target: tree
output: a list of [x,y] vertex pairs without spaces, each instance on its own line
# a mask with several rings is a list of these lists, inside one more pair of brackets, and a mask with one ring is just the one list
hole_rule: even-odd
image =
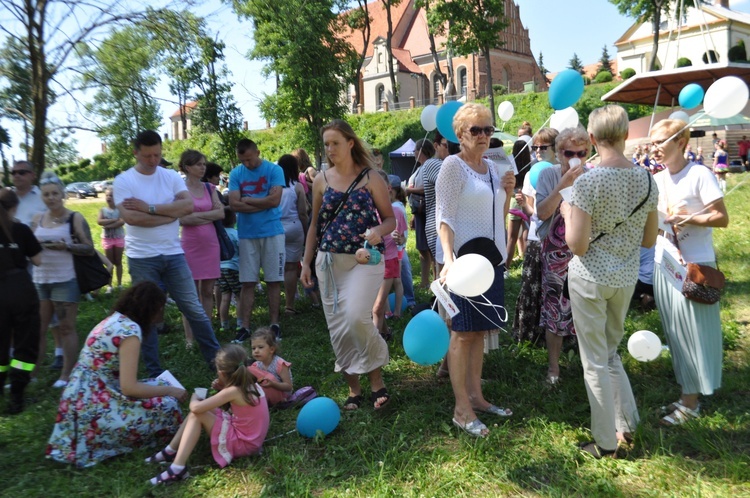
[[130,23],[142,16],[140,12],[122,10],[120,3],[113,3],[107,0],[0,0],[0,10],[10,13],[11,21],[0,24],[0,29],[24,48],[25,58],[31,62],[31,90],[32,110],[31,114],[32,138],[30,159],[40,175],[46,165],[47,115],[50,104],[51,87],[58,84],[63,91],[69,91],[58,79],[68,67],[69,59],[81,43],[100,33],[104,29],[114,25]]
[[[675,8],[677,3],[669,0],[608,0],[615,5],[620,13],[643,22],[652,21],[653,37],[652,51],[649,63],[649,71],[653,71],[657,69],[657,56],[659,41],[659,37],[662,15],[669,15],[671,7],[674,2]],[[702,0],[682,0],[681,4],[683,8],[694,7],[706,2]]]
[[2,185],[10,185],[10,177],[9,166],[7,161],[5,155],[4,147],[10,147],[10,137],[8,131],[0,125],[0,158],[3,170],[3,178]]
[[436,3],[431,9],[429,13],[430,22],[440,34],[447,34],[448,46],[458,54],[465,56],[473,53],[480,52],[485,61],[487,78],[486,89],[489,99],[489,105],[494,125],[496,111],[494,101],[491,56],[492,49],[501,46],[500,34],[507,25],[504,16],[504,0],[466,0],[461,2],[456,1]]
[[542,52],[540,51],[538,63],[541,74],[542,74],[545,85],[549,85],[550,81],[548,77],[547,76],[548,72],[549,72],[544,65]]
[[577,55],[578,54],[574,53],[573,57],[569,62],[568,68],[577,71],[582,74],[584,74],[584,69],[582,63],[580,59]]
[[[339,0],[290,0],[270,3],[264,0],[234,0],[234,9],[240,16],[252,19],[255,27],[254,34],[255,44],[250,54],[252,58],[267,61],[263,71],[267,76],[275,73],[280,76],[279,87],[275,94],[266,96],[260,106],[264,118],[282,123],[296,123],[302,120],[307,124],[307,139],[305,145],[314,149],[319,161],[323,152],[318,129],[331,120],[342,117],[346,111],[346,106],[341,97],[352,77],[357,63],[357,54],[341,35],[346,27],[345,19],[334,12],[334,8],[342,11],[347,4]],[[305,19],[290,29],[289,24],[291,19]]]
[[354,31],[360,31],[362,35],[363,47],[358,59],[357,65],[353,77],[355,91],[353,111],[355,113],[357,108],[362,101],[361,91],[359,83],[359,77],[366,58],[367,50],[370,42],[371,32],[371,18],[369,14],[369,6],[366,0],[357,0],[358,8],[350,10],[346,17],[347,25]]
[[610,61],[608,50],[605,44],[602,49],[602,54],[599,62],[600,64],[597,74],[598,73],[605,71],[613,75],[613,72],[611,60]]
[[388,68],[394,104],[399,103],[399,86],[396,80],[394,68],[392,46],[393,33],[392,10],[392,7],[397,7],[401,0],[381,0],[386,14],[387,25],[386,42],[386,50],[388,62]]

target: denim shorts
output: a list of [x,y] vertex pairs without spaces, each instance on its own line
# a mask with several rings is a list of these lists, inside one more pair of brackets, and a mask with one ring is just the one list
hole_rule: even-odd
[[66,302],[69,303],[78,303],[80,298],[80,292],[76,278],[65,282],[47,283],[35,283],[35,285],[40,301]]

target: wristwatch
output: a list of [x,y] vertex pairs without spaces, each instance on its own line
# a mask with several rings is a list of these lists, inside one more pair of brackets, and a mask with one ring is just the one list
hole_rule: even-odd
[[148,213],[152,215],[156,214],[156,209],[155,205],[149,205],[148,208]]

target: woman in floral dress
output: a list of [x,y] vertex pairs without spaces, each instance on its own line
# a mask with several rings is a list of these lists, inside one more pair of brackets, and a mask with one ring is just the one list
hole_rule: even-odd
[[61,398],[55,425],[46,451],[48,458],[82,467],[90,467],[105,459],[125,453],[162,439],[168,440],[178,429],[183,420],[177,403],[188,398],[185,389],[170,386],[162,381],[137,382],[136,378],[142,333],[147,333],[160,315],[167,298],[157,285],[145,280],[124,292],[114,307],[114,312],[97,325],[89,335]]

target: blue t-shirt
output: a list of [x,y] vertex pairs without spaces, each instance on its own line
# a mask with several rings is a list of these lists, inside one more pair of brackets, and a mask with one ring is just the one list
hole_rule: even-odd
[[[230,172],[229,181],[229,192],[240,191],[240,197],[267,197],[271,188],[275,186],[281,187],[285,185],[282,167],[263,159],[261,163],[257,168],[252,170],[241,164],[237,166]],[[279,235],[285,233],[281,220],[281,210],[278,206],[254,213],[237,213],[239,239],[245,239],[264,238]]]
[[227,269],[237,271],[239,271],[239,240],[237,230],[234,228],[224,228],[228,236],[231,241],[234,248],[234,256],[230,259],[225,261],[221,261],[220,266],[223,269]]

